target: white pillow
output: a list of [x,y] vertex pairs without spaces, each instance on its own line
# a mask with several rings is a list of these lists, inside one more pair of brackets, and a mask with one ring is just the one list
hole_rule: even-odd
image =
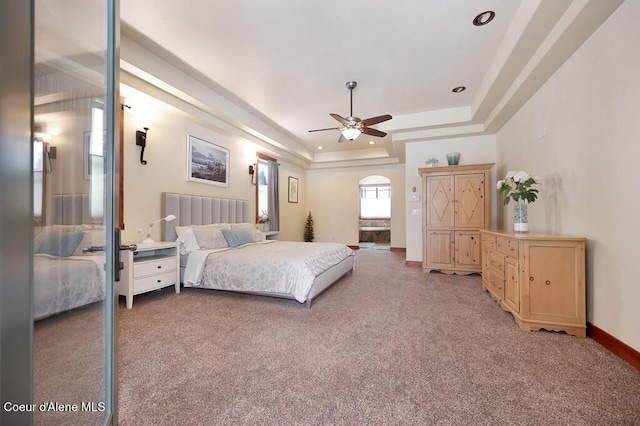
[[181,237],[185,231],[191,229],[191,226],[175,226],[175,230],[178,237]]
[[201,250],[194,232],[191,227],[183,227],[189,229],[184,229],[180,236],[175,240],[181,243],[180,248],[180,252],[183,256],[195,251]]

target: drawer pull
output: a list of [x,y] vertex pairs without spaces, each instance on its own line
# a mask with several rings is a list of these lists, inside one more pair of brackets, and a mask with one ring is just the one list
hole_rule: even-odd
[[157,282],[160,283],[163,281],[159,279],[158,278]]
[[163,267],[160,265],[158,265],[157,268],[160,269]]
[[550,280],[546,280],[545,284],[548,285],[550,285],[550,283],[551,285]]
[[532,276],[530,276],[529,279],[530,281],[534,281],[534,277]]

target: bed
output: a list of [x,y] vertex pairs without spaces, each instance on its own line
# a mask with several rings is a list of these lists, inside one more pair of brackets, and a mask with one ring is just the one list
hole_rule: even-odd
[[53,205],[54,207],[53,224],[36,230],[34,241],[34,272],[33,276],[34,290],[34,321],[72,309],[102,300],[105,296],[104,254],[83,252],[83,248],[104,244],[105,230],[101,224],[92,223],[88,213],[89,198],[86,194],[54,195]]
[[162,216],[175,215],[177,220],[163,224],[163,239],[169,241],[180,241],[182,253],[181,260],[181,281],[185,287],[213,289],[292,299],[311,307],[312,301],[346,274],[355,269],[355,256],[353,251],[342,243],[311,243],[265,240],[250,219],[249,202],[245,200],[237,200],[169,193],[162,193]]

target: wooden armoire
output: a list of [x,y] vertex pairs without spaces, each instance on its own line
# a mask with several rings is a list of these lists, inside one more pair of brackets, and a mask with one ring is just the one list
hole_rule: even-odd
[[418,173],[422,176],[423,220],[422,234],[423,246],[423,271],[439,270],[444,273],[470,274],[482,271],[480,230],[490,227],[491,171],[493,163],[484,164],[464,165],[420,168]]

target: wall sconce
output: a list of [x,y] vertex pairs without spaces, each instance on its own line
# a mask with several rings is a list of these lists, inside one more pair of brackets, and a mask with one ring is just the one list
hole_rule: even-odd
[[250,180],[251,184],[255,186],[254,180],[254,176],[255,170],[254,165],[249,165],[249,170]]
[[144,153],[146,145],[147,133],[149,129],[148,127],[143,127],[144,131],[141,131],[137,130],[136,133],[136,145],[141,147],[140,159],[140,163],[143,165],[147,165],[147,161],[144,158]]
[[165,222],[170,222],[176,219],[176,215],[168,215],[168,216],[161,218],[154,222],[149,225],[149,227],[146,238],[142,243],[143,244],[151,244],[156,242],[152,239],[151,238],[151,229],[157,224],[163,220],[167,221]]

